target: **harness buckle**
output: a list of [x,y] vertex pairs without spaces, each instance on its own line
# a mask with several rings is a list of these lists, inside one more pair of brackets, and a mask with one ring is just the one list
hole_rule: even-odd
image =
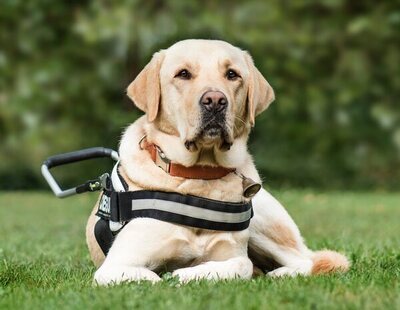
[[111,190],[110,177],[111,176],[107,173],[105,173],[99,177],[100,184],[101,188],[102,188],[106,190]]

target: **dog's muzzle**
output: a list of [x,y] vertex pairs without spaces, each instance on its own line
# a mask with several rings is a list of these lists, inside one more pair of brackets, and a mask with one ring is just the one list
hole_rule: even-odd
[[201,107],[202,120],[201,127],[201,137],[212,140],[217,139],[225,140],[227,135],[226,124],[226,113],[228,105],[228,100],[224,93],[220,91],[206,91],[202,96],[199,102]]
[[199,102],[201,113],[201,122],[196,135],[194,139],[186,140],[185,143],[185,147],[192,152],[198,150],[199,142],[201,144],[210,146],[216,144],[220,150],[224,151],[229,150],[232,144],[232,138],[230,137],[228,128],[226,122],[226,116],[229,104],[229,102],[225,94],[220,91],[211,90],[205,92],[200,98]]

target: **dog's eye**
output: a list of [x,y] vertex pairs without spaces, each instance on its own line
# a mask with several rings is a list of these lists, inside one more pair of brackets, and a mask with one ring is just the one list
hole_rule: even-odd
[[188,70],[184,69],[180,71],[175,75],[175,77],[187,80],[191,79],[192,75],[191,74]]
[[226,78],[229,80],[235,80],[239,77],[240,77],[237,73],[237,72],[231,69],[229,69],[226,73]]

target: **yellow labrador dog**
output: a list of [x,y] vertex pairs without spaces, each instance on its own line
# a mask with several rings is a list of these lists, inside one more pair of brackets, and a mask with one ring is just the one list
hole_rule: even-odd
[[[193,195],[226,202],[241,202],[247,198],[243,197],[242,175],[261,182],[246,144],[256,116],[265,110],[274,99],[274,91],[255,66],[251,57],[248,53],[225,42],[213,40],[185,40],[155,54],[150,62],[129,86],[127,92],[137,107],[146,114],[127,128],[120,143],[120,173],[128,183],[130,191],[146,189]],[[163,270],[169,270],[183,282],[200,279],[213,279],[252,278],[254,266],[267,271],[269,276],[283,276],[306,275],[348,270],[350,264],[344,255],[328,250],[313,252],[307,248],[296,225],[284,208],[265,190],[261,189],[252,200],[254,214],[248,229],[240,231],[217,231],[184,226],[149,218],[134,218],[117,235],[106,257],[97,243],[93,231],[97,220],[96,205],[89,219],[87,227],[87,240],[92,260],[98,268],[94,277],[96,284],[106,285],[129,281],[149,280],[155,282],[160,280],[158,273]],[[237,170],[216,179],[208,180],[171,175],[156,165],[149,152],[139,144],[144,135],[147,142],[158,146],[172,162],[187,167],[199,165],[223,169],[232,168]]]

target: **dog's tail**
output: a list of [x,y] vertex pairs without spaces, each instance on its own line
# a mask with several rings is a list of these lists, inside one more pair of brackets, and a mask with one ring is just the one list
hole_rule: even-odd
[[311,272],[314,275],[331,273],[338,272],[347,272],[350,267],[350,263],[347,257],[340,253],[334,251],[328,250],[323,250],[319,251],[313,252],[311,258],[313,262],[313,266]]

